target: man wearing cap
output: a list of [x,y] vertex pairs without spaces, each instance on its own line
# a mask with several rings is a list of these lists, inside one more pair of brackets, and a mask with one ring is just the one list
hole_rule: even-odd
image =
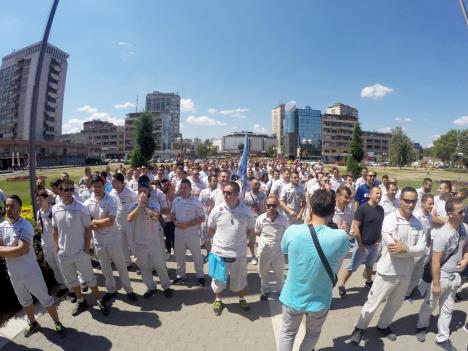
[[175,237],[174,248],[177,265],[177,276],[172,284],[179,284],[185,281],[186,277],[186,250],[189,249],[193,258],[197,278],[200,286],[204,287],[206,284],[204,277],[203,264],[203,257],[200,248],[199,234],[200,224],[205,221],[204,209],[199,199],[191,194],[191,182],[187,179],[182,179],[180,183],[179,190],[180,196],[175,199],[172,205],[171,212],[175,227]]
[[[240,186],[235,182],[231,181],[224,186],[223,191],[225,201],[213,208],[208,219],[208,235],[213,238],[212,253],[221,258],[230,277],[230,290],[238,293],[240,307],[244,313],[250,313],[250,307],[245,299],[245,292],[244,290],[247,285],[247,260],[246,249],[249,238],[254,235],[254,223],[250,208],[239,201]],[[226,287],[226,282],[212,278],[211,286],[216,296],[213,308],[215,314],[219,316],[222,312],[223,306],[221,299],[221,293]]]
[[142,297],[149,298],[156,293],[156,285],[153,279],[152,270],[156,269],[161,284],[164,291],[164,295],[168,298],[172,297],[172,292],[170,288],[171,282],[170,282],[165,261],[163,245],[159,234],[160,228],[159,222],[160,208],[158,201],[152,197],[150,184],[146,175],[139,178],[138,189],[138,200],[129,207],[128,222],[134,223],[130,237],[131,245],[134,249],[137,264],[141,271],[142,279],[148,289]]

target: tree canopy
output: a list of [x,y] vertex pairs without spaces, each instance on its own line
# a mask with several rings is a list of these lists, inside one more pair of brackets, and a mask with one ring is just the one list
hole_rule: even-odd
[[392,137],[390,141],[389,159],[391,164],[401,167],[412,162],[416,159],[416,155],[413,143],[410,139],[405,133],[401,127],[397,127],[392,130]]
[[135,122],[135,143],[131,158],[131,164],[138,167],[146,163],[151,159],[156,148],[156,144],[153,133],[153,119],[152,114],[147,112],[143,112]]
[[211,156],[215,156],[217,153],[217,149],[208,138],[203,143],[199,144],[196,151],[198,156],[203,158]]
[[352,173],[354,177],[358,177],[361,171],[361,167],[359,163],[364,157],[364,152],[361,140],[361,131],[360,124],[359,122],[354,126],[353,130],[350,145],[349,143],[348,157],[346,163],[347,171]]

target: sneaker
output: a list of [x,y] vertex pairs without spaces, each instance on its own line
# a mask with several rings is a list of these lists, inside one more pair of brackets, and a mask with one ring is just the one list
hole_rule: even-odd
[[255,265],[259,264],[258,263],[258,261],[256,257],[254,256],[253,256],[250,261],[250,264]]
[[176,285],[183,284],[181,283],[185,282],[186,278],[186,276],[182,276],[184,277],[175,277],[177,278],[173,280],[172,284]]
[[133,264],[129,264],[128,266],[127,264],[127,270],[130,271],[133,269]]
[[173,293],[171,289],[169,288],[165,289],[164,289],[163,293],[166,298],[171,298],[173,295]]
[[83,284],[80,284],[82,292],[85,293],[88,291],[88,286],[86,284],[82,283]]
[[109,310],[107,306],[104,301],[100,300],[98,300],[97,303],[97,305],[103,315],[105,316],[109,315]]
[[343,286],[338,286],[338,289],[339,295],[342,299],[343,298],[346,296],[346,288]]
[[135,302],[139,299],[138,298],[136,294],[137,293],[131,292],[129,293],[127,293],[127,297],[130,301]]
[[147,299],[155,295],[157,290],[158,289],[151,290],[153,289],[149,289],[143,294],[143,298],[146,299]]
[[83,302],[76,302],[75,306],[72,312],[72,316],[76,316],[83,312],[88,308],[88,304],[86,300],[81,301]]
[[68,300],[69,299],[71,303],[75,303],[77,302],[77,298],[74,292],[70,292],[68,296]]
[[243,312],[246,314],[250,313],[250,307],[246,301],[247,300],[240,300],[239,303],[239,305]]
[[61,322],[56,322],[58,323],[55,323],[54,327],[54,331],[60,336],[64,336],[65,333],[65,329]]
[[99,262],[95,260],[91,260],[91,264],[93,269],[100,269],[101,267]]
[[457,351],[457,350],[453,345],[449,339],[446,340],[442,342],[438,342],[436,341],[435,343],[446,351]]
[[24,331],[24,337],[28,338],[29,337],[40,330],[41,328],[40,324],[36,321],[35,322],[31,324],[29,322],[28,325]]
[[361,342],[363,335],[363,329],[355,328],[350,338],[350,341],[352,344],[359,345],[360,341]]
[[141,270],[137,267],[135,271],[137,275],[141,275]]
[[60,298],[66,295],[69,291],[67,288],[62,288],[58,290],[56,294],[57,298]]
[[464,331],[468,333],[468,323],[466,323],[463,329],[464,329]]
[[463,299],[460,294],[461,293],[456,293],[454,298],[454,302],[457,303],[463,301]]
[[264,301],[268,300],[269,296],[269,294],[267,293],[262,293],[260,296],[260,300],[263,301]]
[[220,316],[222,312],[223,308],[223,304],[222,301],[218,300],[216,300],[213,305],[213,310],[216,316]]
[[198,282],[201,287],[205,287],[206,286],[206,282],[205,278],[198,278]]
[[426,338],[426,333],[427,329],[425,328],[417,328],[417,330],[416,337],[419,342],[425,342]]
[[364,285],[364,287],[370,290],[372,288],[373,282],[374,281],[366,281]]
[[405,295],[404,302],[412,304],[414,301],[412,297],[410,296],[406,296]]
[[377,325],[377,329],[383,336],[387,337],[390,341],[395,341],[397,338],[396,334],[392,331],[390,327],[384,328],[379,328]]
[[107,292],[102,296],[101,300],[104,302],[106,302],[114,298],[117,294],[117,292],[109,293],[111,292]]

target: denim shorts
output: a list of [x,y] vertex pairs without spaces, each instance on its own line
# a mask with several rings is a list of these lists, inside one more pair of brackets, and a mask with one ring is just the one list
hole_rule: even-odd
[[361,251],[356,243],[353,248],[352,255],[347,268],[348,271],[353,272],[357,270],[363,262],[367,268],[372,268],[377,259],[379,251],[379,245],[365,245],[365,252]]

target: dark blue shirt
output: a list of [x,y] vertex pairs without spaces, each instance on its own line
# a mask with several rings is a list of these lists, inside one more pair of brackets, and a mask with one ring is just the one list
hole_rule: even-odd
[[357,189],[354,200],[358,202],[360,205],[364,203],[368,202],[369,197],[370,193],[370,189],[366,182],[365,184],[362,185]]

